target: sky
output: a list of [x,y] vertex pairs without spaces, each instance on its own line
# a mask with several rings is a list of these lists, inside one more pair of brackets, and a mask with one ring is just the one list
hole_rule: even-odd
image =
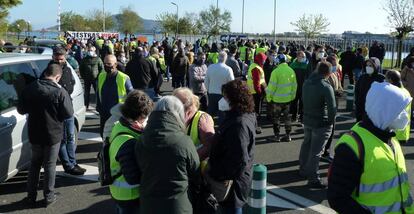
[[[330,21],[329,33],[339,34],[349,30],[365,33],[365,32],[376,33],[390,33],[392,29],[388,25],[387,14],[383,9],[385,0],[276,0],[276,33],[289,32],[294,32],[296,28],[289,23],[296,21],[302,14],[322,14]],[[197,13],[202,10],[207,9],[211,4],[216,5],[216,0],[104,0],[105,4],[105,10],[113,14],[119,13],[121,7],[132,6],[135,11],[142,17],[146,19],[155,19],[158,14],[166,12],[176,13],[176,7],[170,3],[172,1],[178,4],[179,8],[179,16],[183,15],[187,12],[193,12]],[[8,18],[10,22],[21,18],[30,21],[34,29],[48,28],[57,24],[57,16],[58,0],[22,0],[23,4],[11,9]],[[271,33],[273,30],[274,4],[274,0],[245,0],[244,32],[253,33]],[[102,9],[102,4],[103,0],[61,0],[61,11],[73,11],[85,15],[89,11],[96,9]],[[242,4],[243,0],[218,0],[219,8],[230,11],[232,16],[231,32],[242,32]]]

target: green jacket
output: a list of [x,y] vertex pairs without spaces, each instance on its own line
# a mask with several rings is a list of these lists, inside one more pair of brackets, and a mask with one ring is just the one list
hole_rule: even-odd
[[323,78],[323,76],[315,72],[304,82],[302,94],[303,103],[304,121],[304,125],[314,128],[319,128],[328,126],[333,124],[335,119],[336,109],[336,105],[334,93],[333,89],[327,80]]
[[95,57],[87,56],[83,59],[82,59],[79,70],[80,70],[80,74],[83,79],[86,80],[90,80],[88,81],[95,80],[98,76],[98,75],[104,68],[102,60],[98,57]]
[[150,116],[147,125],[141,138],[143,143],[136,144],[135,152],[139,166],[142,172],[141,178],[140,195],[140,199],[141,213],[162,214],[168,213],[171,214],[189,214],[194,212],[188,196],[189,184],[189,180],[198,179],[199,158],[195,147],[190,137],[185,134],[184,127],[180,127],[175,116],[171,112],[161,111],[153,111]]

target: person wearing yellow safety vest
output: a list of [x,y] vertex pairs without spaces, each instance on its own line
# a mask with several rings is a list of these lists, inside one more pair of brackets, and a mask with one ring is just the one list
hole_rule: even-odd
[[173,96],[177,97],[182,102],[184,106],[185,116],[185,124],[187,128],[187,133],[191,138],[196,148],[201,161],[205,160],[209,156],[210,150],[214,136],[215,132],[214,127],[214,122],[211,116],[207,113],[199,110],[200,103],[198,96],[194,95],[192,91],[188,88],[178,88],[173,91]]
[[[273,106],[271,108],[272,114],[274,136],[268,139],[271,141],[279,142],[280,140],[290,142],[291,140],[290,136],[291,128],[291,120],[289,117],[289,108],[290,102],[294,100],[296,95],[297,86],[296,77],[294,70],[290,68],[286,61],[286,56],[282,54],[279,54],[276,59],[277,68],[273,70],[270,78],[269,83],[266,89],[266,99],[269,104]],[[281,116],[285,126],[286,135],[281,139],[279,135],[280,133],[280,118]]]
[[267,49],[264,42],[262,42],[258,48],[256,50],[255,55],[258,55],[260,53],[264,53],[265,54],[267,50]]
[[116,204],[116,209],[118,214],[129,213],[139,213],[139,186],[141,174],[135,155],[135,145],[140,142],[140,138],[146,125],[148,115],[150,114],[153,108],[153,102],[143,91],[135,90],[128,94],[124,104],[122,104],[120,108],[122,115],[118,122],[116,122],[112,129],[109,139],[110,144],[109,149],[109,155],[111,174],[114,178],[113,182],[109,187],[110,193]]
[[350,132],[343,135],[337,142],[335,150],[335,156],[329,172],[328,182],[329,182],[327,195],[330,206],[339,213],[414,213],[414,209],[404,155],[399,143],[396,139],[394,130],[402,129],[408,124],[409,118],[408,114],[405,109],[410,103],[412,98],[408,96],[399,88],[389,83],[384,82],[382,83],[374,82],[371,86],[366,99],[366,107],[367,117],[364,117],[360,122],[353,126]]
[[247,46],[245,45],[245,41],[241,41],[238,45],[239,49],[238,50],[240,54],[240,55],[239,59],[240,58],[242,62],[245,62],[246,60],[246,58]]
[[105,41],[104,40],[102,37],[98,37],[98,38],[95,42],[95,43],[99,50],[101,50],[103,46]]
[[260,134],[262,132],[259,123],[260,120],[261,106],[266,86],[265,77],[263,67],[267,57],[264,53],[259,53],[259,54],[255,56],[254,64],[253,62],[249,67],[247,75],[247,85],[249,88],[249,93],[253,95],[255,106],[255,110],[257,119],[256,128],[256,134]]
[[[411,97],[411,96],[407,89],[406,90],[402,84],[400,72],[399,72],[395,70],[387,70],[389,71],[384,70],[386,78],[386,81],[400,88],[406,96]],[[396,138],[399,142],[403,144],[407,142],[409,140],[410,136],[411,126],[410,127],[411,119],[411,104],[406,107],[406,111],[409,115],[409,121],[406,127],[403,129],[396,130]]]
[[97,110],[100,115],[100,133],[102,137],[105,122],[111,115],[110,111],[112,107],[119,103],[123,103],[127,94],[134,89],[133,88],[129,76],[117,70],[117,58],[113,55],[107,55],[104,60],[104,68],[105,72],[101,72],[98,76],[97,85]]
[[219,50],[217,44],[218,43],[213,43],[211,49],[208,54],[207,59],[207,63],[208,65],[213,64],[219,63],[218,62],[219,54]]

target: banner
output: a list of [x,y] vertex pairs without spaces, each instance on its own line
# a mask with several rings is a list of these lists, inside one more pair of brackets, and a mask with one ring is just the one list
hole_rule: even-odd
[[114,38],[119,39],[120,34],[119,33],[105,32],[90,32],[72,31],[67,31],[65,35],[66,38],[74,38],[83,40],[87,40],[91,38],[95,38],[102,37],[107,39],[108,38]]

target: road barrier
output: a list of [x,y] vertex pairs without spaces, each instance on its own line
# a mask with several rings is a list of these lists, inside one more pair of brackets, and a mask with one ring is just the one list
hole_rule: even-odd
[[267,167],[261,164],[255,164],[253,168],[253,178],[251,187],[251,191],[249,197],[248,205],[249,205],[248,209],[248,213],[251,214],[265,214],[266,212],[266,198],[267,176]]
[[354,95],[355,89],[354,85],[348,85],[347,89],[346,104],[346,110],[349,111],[353,111],[354,107]]

